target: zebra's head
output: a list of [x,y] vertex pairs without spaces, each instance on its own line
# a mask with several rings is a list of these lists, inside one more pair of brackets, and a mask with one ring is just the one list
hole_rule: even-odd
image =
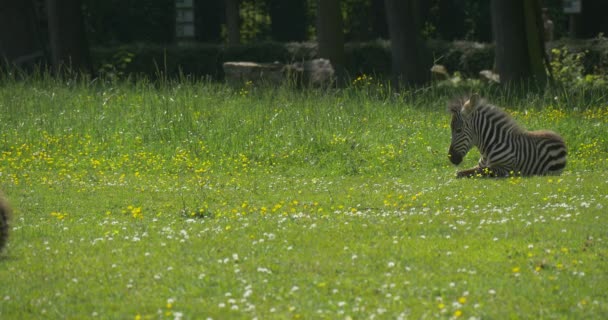
[[476,93],[467,98],[459,99],[451,103],[448,107],[452,115],[451,122],[451,142],[448,153],[448,157],[453,164],[457,165],[461,163],[464,157],[473,146],[473,138],[471,126],[470,116],[481,99]]

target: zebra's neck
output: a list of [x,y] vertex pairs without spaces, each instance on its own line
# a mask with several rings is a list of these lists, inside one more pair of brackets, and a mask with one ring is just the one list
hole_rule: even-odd
[[516,137],[521,136],[525,131],[506,113],[500,109],[490,105],[479,105],[472,116],[473,131],[475,134],[473,141],[482,155],[486,155],[495,148],[497,148]]

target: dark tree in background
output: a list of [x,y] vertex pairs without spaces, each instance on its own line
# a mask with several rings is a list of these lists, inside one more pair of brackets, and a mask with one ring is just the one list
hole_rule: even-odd
[[343,74],[345,54],[344,51],[344,36],[342,26],[343,26],[342,17],[339,0],[318,0],[317,5],[318,18],[317,29],[318,52],[319,57],[329,59],[336,72],[339,81]]
[[270,0],[269,7],[269,11],[271,19],[271,31],[273,40],[284,42],[295,41],[305,41],[307,37],[307,27],[308,23],[307,10],[307,5],[306,0],[292,0],[288,1],[282,0]]
[[199,0],[195,2],[195,17],[196,39],[198,41],[210,43],[218,43],[222,41],[221,32],[221,26],[225,19],[225,14],[217,14],[224,12],[223,4],[223,0]]
[[228,45],[236,45],[240,44],[240,27],[239,4],[239,0],[225,0],[226,30],[227,28],[227,39]]
[[77,72],[92,73],[92,68],[88,44],[86,38],[83,18],[81,6],[81,0],[46,0],[51,58],[55,70],[60,70],[64,68]]
[[388,33],[386,23],[383,0],[342,0],[341,7],[343,18],[343,25],[345,41],[367,41],[382,38],[388,38]]
[[447,40],[472,40],[484,42],[490,42],[492,38],[491,27],[491,21],[489,13],[489,0],[426,0],[420,1],[421,11],[421,15],[423,32],[427,38]]
[[40,59],[44,56],[42,44],[37,29],[33,2],[28,0],[21,1],[2,1],[0,8],[0,58],[9,63],[19,66],[31,63]]
[[576,36],[584,38],[590,38],[597,37],[600,32],[607,36],[608,34],[608,21],[607,17],[608,11],[608,1],[602,0],[601,1],[595,0],[583,0],[581,6],[582,11],[577,20],[577,27],[575,31]]
[[392,71],[392,78],[393,86],[397,87],[401,85],[412,86],[422,85],[430,80],[430,69],[432,65],[431,57],[427,52],[425,44],[420,33],[420,23],[419,19],[420,13],[417,0],[385,0],[389,32],[391,43]]
[[491,0],[492,26],[495,44],[495,64],[496,72],[500,75],[501,83],[509,84],[532,80],[542,85],[547,79],[544,62],[544,51],[542,33],[542,26],[539,0]]
[[386,20],[386,12],[385,7],[384,0],[371,0],[371,9],[370,14],[372,39],[388,39],[388,26]]
[[[149,43],[172,43],[175,37],[175,0],[82,0],[88,41],[95,45],[114,45],[122,43],[144,42]],[[217,16],[224,17],[220,7],[214,12],[209,12]],[[203,0],[203,2],[215,2],[223,0]]]

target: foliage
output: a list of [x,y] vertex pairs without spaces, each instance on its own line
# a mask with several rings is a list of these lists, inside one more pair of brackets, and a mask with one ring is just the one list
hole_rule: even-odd
[[102,62],[99,68],[98,67],[98,72],[102,77],[116,80],[124,77],[128,74],[125,72],[133,60],[134,54],[130,52],[126,51],[118,51],[112,56],[112,60]]
[[242,43],[248,43],[263,40],[269,40],[268,37],[270,30],[271,20],[265,5],[259,1],[242,1],[239,8],[241,20],[241,29],[240,33]]
[[[399,94],[375,88],[383,84],[368,76],[356,78],[354,86],[340,90],[296,91],[289,88],[265,88],[252,82],[243,90],[206,82],[110,82],[47,78],[40,74],[37,79],[0,78],[0,134],[3,144],[0,160],[2,188],[14,207],[9,243],[0,259],[0,276],[3,286],[0,307],[1,318],[132,318],[136,319],[245,318],[523,318],[603,318],[608,314],[606,220],[608,166],[606,126],[608,122],[605,90],[579,88],[542,94],[491,87],[428,88]],[[452,97],[472,89],[509,110],[518,121],[530,128],[545,128],[560,131],[569,145],[569,165],[560,177],[457,180],[446,156],[450,121],[444,105]],[[475,164],[473,154],[462,165]]]
[[597,86],[602,87],[606,85],[606,74],[586,74],[584,65],[585,57],[589,52],[588,51],[580,52],[571,52],[565,47],[560,49],[556,48],[551,49],[551,62],[550,64],[554,78],[560,84],[566,86],[576,86],[580,87]]

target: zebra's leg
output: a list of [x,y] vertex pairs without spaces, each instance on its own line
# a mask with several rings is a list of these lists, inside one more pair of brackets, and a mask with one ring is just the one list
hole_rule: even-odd
[[467,170],[459,171],[457,174],[457,178],[480,177],[505,177],[509,176],[509,171],[503,168],[499,167],[494,167],[478,166]]
[[475,167],[470,169],[459,171],[457,173],[457,178],[464,178],[480,176],[482,175],[483,169],[480,167]]
[[487,168],[486,161],[486,159],[482,156],[480,158],[476,167],[458,172],[457,174],[457,178],[463,178],[481,176],[487,175],[488,171],[483,168]]

